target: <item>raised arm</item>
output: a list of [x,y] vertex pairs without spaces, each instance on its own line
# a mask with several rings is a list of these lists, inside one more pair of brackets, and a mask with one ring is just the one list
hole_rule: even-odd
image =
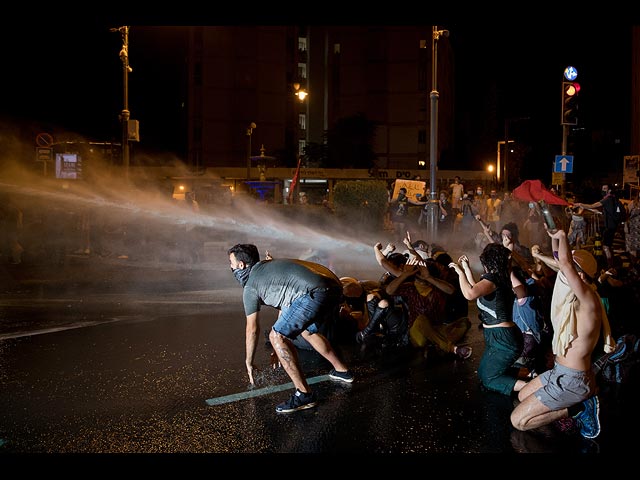
[[484,234],[488,241],[492,243],[501,243],[497,233],[491,230],[490,224],[489,224],[482,220],[481,214],[475,214],[475,218],[481,225]]
[[[560,269],[558,262],[555,258],[547,255],[544,255],[538,245],[533,245],[531,248],[531,253],[534,259],[538,259],[551,269],[556,272]],[[553,245],[553,239],[552,242]],[[557,246],[556,249],[557,252]]]
[[377,263],[384,269],[389,272],[396,277],[397,277],[402,273],[402,269],[398,267],[388,260],[385,253],[386,250],[394,251],[396,247],[391,244],[387,245],[383,251],[381,242],[379,242],[374,245],[374,252],[376,259]]
[[476,300],[478,297],[486,295],[495,290],[495,285],[488,280],[482,279],[478,282],[474,280],[472,271],[469,264],[469,260],[466,255],[462,255],[457,262],[450,262],[449,267],[454,269],[458,275],[458,277],[462,293],[467,300]]
[[409,234],[409,232],[407,232],[407,236],[403,239],[403,242],[406,247],[411,255],[415,258],[420,259],[422,259],[422,256],[416,251],[412,245]]
[[386,286],[385,290],[388,295],[394,295],[402,283],[404,283],[410,277],[416,274],[418,270],[418,266],[408,266],[398,275]]

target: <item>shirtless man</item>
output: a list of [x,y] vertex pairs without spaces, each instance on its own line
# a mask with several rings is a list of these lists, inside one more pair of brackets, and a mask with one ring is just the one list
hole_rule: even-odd
[[591,284],[597,271],[597,263],[593,255],[584,250],[571,251],[565,231],[547,229],[558,264],[559,270],[553,292],[551,312],[554,335],[553,339],[554,367],[531,380],[518,394],[519,403],[511,414],[511,423],[517,430],[526,431],[569,417],[574,418],[584,438],[595,438],[600,434],[599,405],[595,375],[592,369],[592,354],[603,330],[605,351],[611,351],[615,346],[610,336],[608,321],[599,296]]

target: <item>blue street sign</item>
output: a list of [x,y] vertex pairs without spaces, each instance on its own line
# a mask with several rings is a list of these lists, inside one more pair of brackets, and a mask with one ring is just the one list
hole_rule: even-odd
[[569,66],[565,68],[564,73],[565,78],[569,81],[574,81],[577,77],[578,73],[576,68],[572,66]]
[[556,155],[554,165],[554,173],[573,173],[573,155]]

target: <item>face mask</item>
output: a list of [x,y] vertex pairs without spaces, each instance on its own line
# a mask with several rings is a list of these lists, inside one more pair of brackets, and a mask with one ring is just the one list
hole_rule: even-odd
[[248,279],[251,269],[247,267],[243,268],[245,269],[232,269],[232,272],[237,281],[241,284],[240,285],[244,287]]
[[478,190],[475,192],[479,195],[482,195],[482,190]]
[[603,196],[606,196],[608,192],[606,191],[608,190],[602,190],[601,193]]

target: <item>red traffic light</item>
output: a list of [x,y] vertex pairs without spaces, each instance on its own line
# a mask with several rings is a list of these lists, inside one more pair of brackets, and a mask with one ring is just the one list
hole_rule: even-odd
[[563,82],[562,101],[562,110],[561,125],[577,125],[578,105],[578,94],[580,90],[580,85],[576,82]]
[[565,82],[565,95],[569,97],[573,97],[573,96],[578,94],[580,90],[580,86],[579,83],[575,82]]

